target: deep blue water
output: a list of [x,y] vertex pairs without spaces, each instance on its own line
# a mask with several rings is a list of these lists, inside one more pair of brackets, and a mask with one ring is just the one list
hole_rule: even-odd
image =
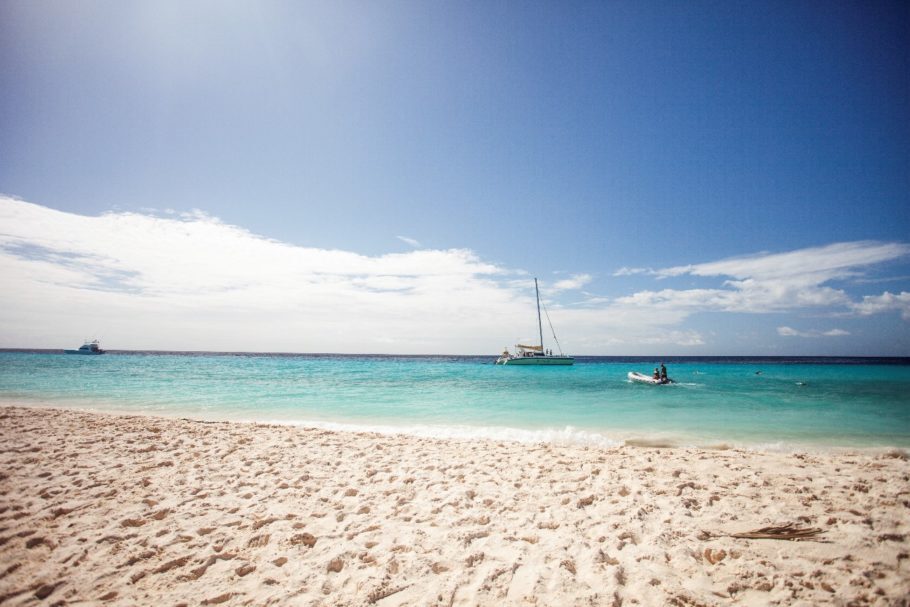
[[614,443],[637,440],[703,445],[728,444],[767,448],[799,446],[838,447],[910,447],[910,359],[749,358],[727,357],[663,359],[676,385],[648,386],[627,382],[627,371],[650,372],[659,361],[651,358],[579,357],[573,367],[494,367],[493,357],[296,355],[149,353],[109,353],[102,356],[73,356],[44,352],[0,352],[0,401],[211,419],[246,420],[394,430],[437,436]]

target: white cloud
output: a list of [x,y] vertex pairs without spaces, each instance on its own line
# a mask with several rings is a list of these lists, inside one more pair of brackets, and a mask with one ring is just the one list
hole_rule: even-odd
[[399,235],[395,237],[408,245],[415,248],[421,248],[421,243],[415,239],[404,236]]
[[[644,291],[622,299],[625,304],[667,307],[694,312],[711,310],[731,312],[761,313],[776,312],[805,308],[851,307],[853,303],[845,291],[824,285],[831,281],[858,276],[868,266],[902,258],[910,255],[910,246],[899,243],[884,243],[861,241],[835,244],[776,254],[763,254],[692,265],[678,266],[654,271],[656,276],[666,278],[687,275],[702,277],[728,277],[722,288],[706,289]],[[866,309],[875,309],[876,303],[870,302]]]
[[615,271],[611,276],[618,277],[652,273],[653,271],[647,268],[632,268],[624,266]]
[[469,250],[426,250],[376,256],[295,246],[261,237],[197,211],[177,217],[158,217],[134,213],[110,213],[97,217],[75,215],[8,198],[0,198],[0,274],[2,281],[0,331],[6,346],[62,347],[91,333],[103,333],[111,348],[198,349],[306,351],[476,352],[477,335],[486,335],[497,346],[511,339],[510,321],[515,309],[532,310],[532,290],[504,288],[499,282],[508,272],[482,260]]
[[831,337],[842,336],[849,336],[850,332],[840,329],[835,328],[822,333],[823,336]]
[[852,305],[853,309],[859,314],[865,316],[895,310],[900,311],[901,317],[905,320],[910,320],[910,292],[902,292],[898,294],[894,294],[887,291],[880,296],[865,296],[862,301]]
[[845,330],[835,328],[824,332],[815,330],[805,331],[800,331],[787,326],[782,326],[777,328],[778,335],[786,337],[801,337],[806,338],[829,337],[850,336],[849,332]]
[[[624,268],[617,275],[652,274],[659,279],[683,276],[728,278],[720,288],[709,288],[646,290],[613,299],[606,305],[578,313],[608,318],[616,333],[628,340],[634,339],[637,332],[641,333],[638,338],[644,343],[653,335],[663,335],[668,343],[680,344],[704,340],[701,335],[681,336],[678,329],[693,314],[708,312],[753,313],[784,313],[801,310],[855,309],[858,313],[870,314],[890,309],[900,309],[904,318],[910,317],[907,296],[886,294],[878,298],[867,297],[857,305],[845,291],[826,284],[831,281],[858,276],[870,266],[907,257],[910,253],[910,247],[904,244],[863,241],[835,244],[776,254],[761,254],[700,264],[678,266],[656,271]],[[777,331],[780,336],[833,337],[849,334],[841,329],[822,332],[799,332],[789,327],[782,327]],[[633,329],[628,331],[622,323],[627,323]],[[621,323],[611,322],[621,318]]]
[[[418,250],[374,256],[290,245],[224,223],[203,212],[152,214],[113,212],[96,217],[75,215],[0,196],[0,346],[65,347],[89,335],[103,336],[109,348],[187,349],[330,352],[475,353],[495,350],[537,333],[533,285],[526,272],[489,263],[468,249]],[[704,335],[685,324],[697,312],[784,312],[797,309],[842,307],[861,316],[895,309],[910,319],[910,293],[872,295],[858,302],[825,282],[859,274],[866,266],[907,255],[906,245],[874,243],[841,243],[827,247],[671,268],[652,273],[667,276],[719,276],[729,278],[720,288],[648,290],[627,295],[589,296],[579,305],[561,306],[558,296],[593,282],[589,274],[576,274],[540,287],[548,296],[547,307],[565,349],[574,353],[650,353],[659,348],[691,348],[709,343]],[[842,334],[833,329],[818,336]]]
[[576,274],[567,279],[563,279],[556,282],[549,287],[550,292],[554,292],[579,289],[591,282],[592,278],[589,274]]
[[774,279],[788,280],[798,277],[801,282],[821,283],[838,278],[844,278],[857,275],[859,268],[904,257],[910,254],[910,246],[900,243],[883,243],[872,241],[838,243],[776,254],[765,253],[700,264],[673,267],[656,271],[659,276],[678,276],[684,274],[703,276],[728,276],[739,279],[769,280]]

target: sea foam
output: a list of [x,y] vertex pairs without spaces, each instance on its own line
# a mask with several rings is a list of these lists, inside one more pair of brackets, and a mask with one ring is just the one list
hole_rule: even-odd
[[[385,435],[404,435],[425,438],[453,440],[483,440],[513,442],[529,444],[545,443],[561,445],[584,445],[608,448],[623,445],[624,441],[611,438],[601,433],[567,426],[563,428],[526,429],[510,427],[476,426],[408,425],[363,424],[316,421],[302,421],[270,420],[265,423],[344,432],[365,433],[373,433]],[[260,419],[256,422],[263,423]]]

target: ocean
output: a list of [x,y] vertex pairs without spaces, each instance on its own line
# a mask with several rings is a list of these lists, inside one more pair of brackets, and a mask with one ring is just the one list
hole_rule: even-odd
[[100,356],[75,356],[54,352],[0,351],[0,398],[2,402],[214,420],[253,421],[362,431],[399,432],[431,437],[613,445],[730,446],[769,450],[803,448],[910,448],[910,359],[686,357],[662,359],[676,383],[662,387],[629,383],[628,371],[651,372],[661,360],[637,357],[577,357],[574,367],[493,366],[494,356],[388,356],[113,352]]

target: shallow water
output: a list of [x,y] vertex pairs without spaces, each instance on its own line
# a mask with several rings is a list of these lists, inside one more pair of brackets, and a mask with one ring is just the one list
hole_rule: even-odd
[[196,418],[294,423],[465,438],[482,437],[531,441],[548,440],[612,445],[623,441],[683,445],[736,445],[770,449],[803,446],[832,447],[910,447],[910,366],[907,359],[668,359],[669,374],[677,383],[666,387],[631,384],[625,377],[630,369],[649,373],[659,361],[637,358],[581,357],[573,367],[495,367],[492,357],[431,357],[111,353],[101,356],[70,356],[56,353],[0,352],[0,397],[3,401]]

